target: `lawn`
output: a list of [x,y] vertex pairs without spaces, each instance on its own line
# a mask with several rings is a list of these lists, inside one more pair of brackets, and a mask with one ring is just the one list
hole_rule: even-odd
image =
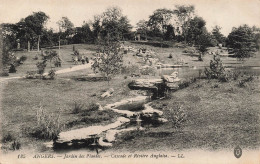
[[[260,144],[260,122],[259,118],[260,114],[260,92],[259,79],[258,77],[251,82],[248,82],[244,88],[237,87],[238,81],[234,81],[225,83],[221,83],[215,80],[208,82],[208,80],[198,80],[187,88],[171,93],[170,98],[161,100],[154,101],[153,106],[164,111],[176,107],[176,104],[181,104],[187,116],[186,120],[179,129],[173,128],[171,122],[158,127],[154,127],[144,131],[127,133],[120,138],[113,148],[114,151],[124,149],[122,150],[133,152],[137,150],[141,151],[145,150],[156,151],[168,151],[190,149],[194,149],[196,148],[208,150],[218,150],[227,149],[231,151],[238,145],[242,148],[252,149],[259,148]],[[169,116],[165,115],[166,119]]]
[[[157,127],[153,127],[142,132],[129,132],[118,138],[118,142],[114,143],[112,150],[125,150],[129,151],[144,150],[167,150],[199,148],[208,149],[233,149],[237,144],[242,148],[256,148],[260,146],[260,122],[259,118],[260,104],[259,96],[260,91],[259,80],[256,76],[253,81],[247,82],[245,87],[238,87],[238,80],[224,83],[219,82],[214,80],[210,81],[204,79],[200,79],[186,88],[170,93],[167,99],[157,100],[153,102],[153,106],[164,111],[167,119],[166,111],[170,108],[174,108],[176,104],[181,104],[187,116],[187,121],[183,123],[180,129],[173,128],[171,123],[167,123]],[[115,120],[118,115],[112,112],[86,111],[90,104],[98,103],[103,106],[109,103],[115,102],[128,97],[134,97],[138,95],[137,91],[131,91],[127,86],[132,79],[141,78],[159,78],[158,74],[155,76],[147,75],[139,77],[132,77],[127,74],[119,74],[114,77],[108,85],[107,81],[78,81],[74,78],[82,77],[94,72],[89,68],[87,69],[58,75],[55,80],[23,79],[8,81],[2,91],[2,103],[1,134],[10,134],[19,138],[22,148],[35,149],[38,151],[45,150],[43,143],[49,140],[40,140],[28,134],[28,129],[37,125],[36,112],[37,107],[42,106],[45,112],[49,114],[61,112],[60,121],[61,125],[66,125],[64,130],[72,129],[94,125],[107,124]],[[142,45],[134,43],[126,42],[125,45],[137,48],[144,47],[155,52],[155,56],[163,63],[170,64],[176,64],[180,59],[190,67],[208,66],[213,55],[206,55],[203,62],[198,62],[197,57],[183,52],[184,48],[171,47],[167,48],[154,47],[149,45]],[[17,68],[18,72],[9,76],[24,76],[27,71],[37,70],[35,65],[38,61],[33,59],[37,52],[17,52],[18,56],[24,55],[28,57],[25,63]],[[72,49],[73,45],[65,45],[60,51],[63,62],[61,69],[72,67],[74,64],[71,59]],[[141,58],[136,58],[134,51],[124,55],[124,66],[129,66],[134,65],[138,67],[144,64]],[[96,45],[86,45],[81,44],[73,46],[90,58],[97,49]],[[222,57],[224,64],[234,62],[246,65],[259,66],[259,54],[256,58],[252,58],[243,62],[237,61],[233,59]],[[100,94],[112,87],[115,91],[112,97],[101,99]],[[76,103],[82,106],[82,111],[76,113],[72,113]],[[167,58],[171,52],[174,58]],[[8,146],[9,142],[3,144],[4,148]],[[211,51],[215,51],[219,48],[211,48]],[[187,76],[193,76],[192,73]]]

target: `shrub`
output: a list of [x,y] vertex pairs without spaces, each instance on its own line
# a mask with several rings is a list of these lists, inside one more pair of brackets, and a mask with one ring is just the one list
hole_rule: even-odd
[[17,71],[14,64],[11,64],[9,69],[9,73],[15,73]]
[[0,77],[5,76],[9,76],[9,73],[5,71],[1,73],[0,72]]
[[22,64],[25,60],[26,62],[27,57],[23,55],[24,56],[21,56],[17,62],[20,64]]
[[55,72],[57,71],[53,70],[50,70],[48,74],[50,77],[50,79],[54,79],[54,78],[56,74]]
[[187,87],[191,84],[195,82],[196,82],[197,78],[191,78],[189,79],[188,79],[184,81],[183,81],[178,85],[180,90],[181,89],[182,89]]
[[43,75],[44,72],[47,65],[45,60],[42,62],[38,62],[36,65],[38,69],[38,74]]
[[47,113],[45,113],[44,109],[41,105],[40,107],[36,109],[36,114],[37,122],[36,126],[32,128],[31,135],[37,138],[44,139],[55,139],[62,129],[62,127],[60,123],[60,112],[58,112],[58,114],[51,113],[53,114]]
[[72,111],[73,114],[77,114],[83,111],[84,107],[84,105],[79,103],[76,103],[75,101],[74,106],[74,107]]
[[249,82],[253,80],[255,78],[251,75],[249,76],[248,76],[241,80],[239,80],[238,86],[242,88],[242,87],[246,87],[245,83],[246,85],[246,82]]
[[206,76],[207,76],[208,79],[218,79],[225,78],[225,70],[221,60],[220,61],[220,57],[218,55],[214,55],[213,60],[210,61],[210,65],[209,69],[207,68],[205,68],[205,72],[204,70]]
[[88,111],[95,111],[99,109],[99,105],[97,103],[91,102],[88,106]]
[[90,110],[91,112],[96,111],[99,109],[99,105],[97,103],[91,102],[85,110],[80,110],[83,112],[82,115],[83,116],[89,115]]
[[136,73],[140,70],[139,69],[138,65],[130,64],[129,65],[123,66],[122,65],[121,72],[123,74],[130,74],[128,75]]
[[146,68],[142,68],[140,71],[141,74],[144,75],[155,75],[156,71],[155,68],[151,67],[144,67]]
[[15,140],[15,138],[12,134],[8,133],[4,135],[2,139],[2,142],[5,143]]
[[169,54],[168,58],[172,58],[172,54]]
[[167,116],[167,118],[172,125],[172,127],[176,129],[180,128],[182,124],[186,121],[187,115],[180,104],[176,104],[176,106],[167,110],[166,114]]
[[12,150],[19,150],[21,147],[21,143],[18,141],[16,140],[15,139],[11,145]]

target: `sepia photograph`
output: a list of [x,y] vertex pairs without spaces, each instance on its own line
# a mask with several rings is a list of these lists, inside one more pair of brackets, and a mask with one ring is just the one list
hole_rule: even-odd
[[260,164],[260,8],[260,0],[72,0],[0,0],[0,164],[52,164],[133,163],[209,164],[213,163]]

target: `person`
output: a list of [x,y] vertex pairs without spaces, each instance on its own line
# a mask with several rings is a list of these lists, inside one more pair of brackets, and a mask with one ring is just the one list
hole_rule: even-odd
[[85,58],[86,63],[89,63],[89,60],[87,56]]

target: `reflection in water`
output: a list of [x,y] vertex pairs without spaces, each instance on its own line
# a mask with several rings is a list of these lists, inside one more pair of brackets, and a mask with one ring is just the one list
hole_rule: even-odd
[[[236,58],[226,57],[221,57],[221,59],[225,68],[232,70],[235,69],[239,71],[241,71],[247,74],[260,75],[260,61],[258,62],[255,61],[258,59],[254,58],[251,58],[244,61],[237,60]],[[196,66],[198,67],[191,66],[193,67],[188,67],[170,68],[162,68],[157,70],[159,75],[161,76],[164,75],[169,75],[176,71],[178,72],[178,77],[180,78],[199,77],[204,71],[205,67],[203,66]]]

